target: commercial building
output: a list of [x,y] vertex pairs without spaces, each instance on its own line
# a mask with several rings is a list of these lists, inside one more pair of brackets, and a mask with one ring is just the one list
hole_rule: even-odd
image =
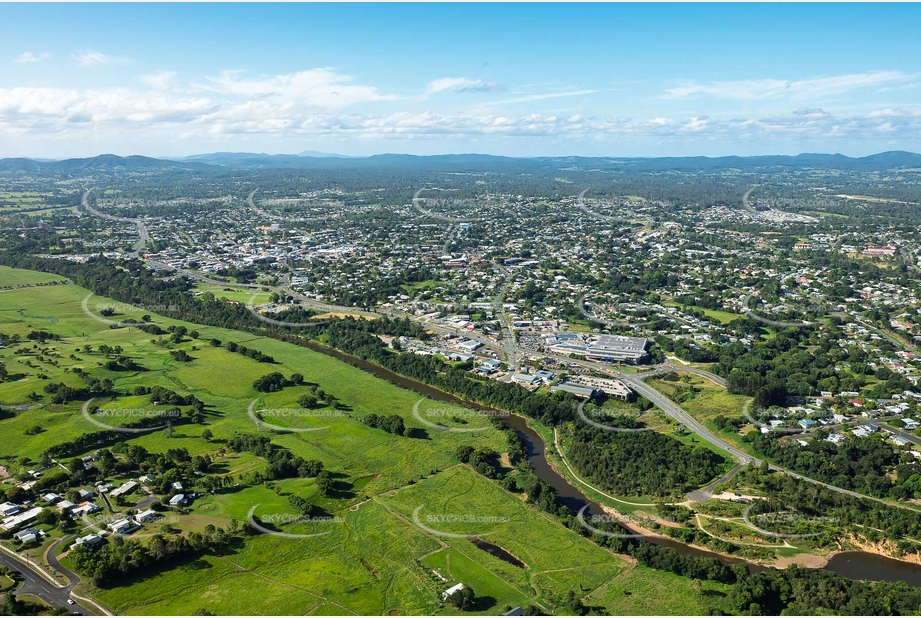
[[545,339],[551,352],[564,355],[576,354],[591,360],[636,364],[646,360],[649,356],[646,349],[649,344],[649,340],[645,338],[614,335],[601,335],[587,341],[570,337],[563,338],[558,335],[554,335]]

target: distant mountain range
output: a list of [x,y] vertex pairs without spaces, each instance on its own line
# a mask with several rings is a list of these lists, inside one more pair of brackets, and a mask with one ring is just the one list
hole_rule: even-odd
[[109,154],[88,158],[79,158],[54,161],[23,158],[0,159],[0,171],[71,174],[95,171],[122,171],[137,172],[162,170],[255,169],[373,169],[406,167],[434,171],[483,171],[493,169],[518,170],[553,167],[576,167],[590,169],[628,169],[634,171],[745,169],[779,167],[793,167],[866,171],[906,168],[921,168],[921,154],[902,151],[892,151],[856,158],[835,154],[766,155],[758,156],[631,158],[609,157],[553,157],[519,158],[477,154],[463,154],[420,156],[399,154],[385,154],[366,157],[354,157],[314,151],[306,151],[299,154],[279,155],[222,152],[196,155],[179,159],[155,158],[140,156],[123,157]]

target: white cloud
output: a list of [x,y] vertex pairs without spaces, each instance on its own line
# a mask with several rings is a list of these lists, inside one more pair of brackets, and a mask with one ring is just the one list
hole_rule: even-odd
[[222,94],[254,98],[271,98],[314,107],[327,108],[341,108],[358,103],[399,100],[398,96],[381,94],[376,87],[353,84],[353,77],[339,74],[331,68],[317,68],[295,73],[250,79],[244,78],[242,71],[224,71],[217,76],[208,78],[206,84],[199,87],[205,90]]
[[29,63],[34,63],[39,62],[48,58],[52,55],[48,53],[44,53],[36,55],[31,52],[27,51],[22,53],[13,60],[13,62],[18,64]]
[[[908,143],[921,142],[921,108],[880,107],[871,111],[847,114],[805,105],[796,110],[747,119],[659,110],[637,118],[598,118],[584,113],[499,109],[484,104],[468,112],[392,111],[387,104],[367,109],[351,105],[393,101],[397,98],[328,69],[316,69],[285,75],[249,79],[238,72],[222,73],[192,91],[175,88],[173,71],[145,75],[135,88],[68,89],[20,87],[0,90],[0,135],[94,139],[103,134],[124,138],[169,140],[174,137],[231,139],[237,136],[264,136],[278,139],[323,136],[346,139],[473,139],[490,136],[581,141],[615,139],[626,136],[644,136],[663,141],[670,139],[712,139],[731,143],[759,138],[770,139],[780,136],[819,140],[831,138],[874,139],[892,135]],[[521,96],[494,105],[593,94],[594,89]],[[478,80],[446,82],[435,80],[443,90],[469,87]]]
[[482,106],[492,106],[536,101],[541,100],[575,96],[579,96],[593,94],[599,92],[599,90],[590,90],[566,91],[553,93],[549,93],[528,95],[516,98],[483,103]]
[[126,63],[127,59],[107,55],[99,52],[91,51],[78,52],[75,57],[79,66],[86,68],[90,68],[103,65],[122,64]]
[[172,86],[177,75],[176,71],[160,71],[155,73],[144,75],[140,77],[140,81],[151,88],[158,90],[163,90],[168,89]]
[[676,87],[667,89],[665,94],[659,97],[665,99],[676,99],[699,95],[704,95],[722,99],[746,100],[785,97],[812,99],[849,92],[858,89],[911,82],[919,79],[919,74],[908,74],[897,71],[880,71],[869,73],[863,73],[799,80],[767,79],[732,81],[720,81],[703,83],[685,82]]
[[459,93],[480,92],[502,92],[506,90],[504,86],[496,82],[486,82],[481,79],[472,79],[463,77],[453,78],[446,77],[434,80],[429,83],[424,93],[424,97],[448,90]]

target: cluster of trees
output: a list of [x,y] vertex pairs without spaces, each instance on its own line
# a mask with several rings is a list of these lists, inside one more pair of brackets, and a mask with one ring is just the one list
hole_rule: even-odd
[[466,585],[465,584],[462,588],[454,592],[446,598],[446,601],[455,608],[462,611],[470,611],[474,606],[476,599],[473,589]]
[[475,449],[468,445],[461,445],[455,450],[455,455],[460,462],[468,464],[478,471],[477,472],[488,478],[497,478],[501,476],[499,454],[485,448]]
[[728,600],[732,609],[743,615],[853,615],[873,616],[886,615],[915,615],[921,605],[921,588],[911,586],[904,582],[877,582],[855,581],[825,570],[793,567],[783,570],[772,569],[742,576],[729,591]]
[[143,386],[136,386],[132,393],[137,396],[149,395],[152,403],[181,406],[202,406],[205,405],[192,394],[184,396],[164,387],[158,386],[149,387]]
[[[816,394],[821,391],[858,391],[867,384],[866,376],[873,372],[867,364],[867,354],[857,345],[841,348],[836,341],[843,334],[837,326],[832,325],[823,331],[816,328],[803,327],[780,330],[775,337],[749,349],[739,343],[720,347],[716,373],[727,379],[729,392],[753,396],[755,408],[783,405],[788,395],[804,396]],[[911,384],[902,375],[882,374],[884,381],[876,385],[871,395],[880,398],[911,388]],[[838,372],[835,365],[844,361],[851,365],[853,372]],[[755,321],[745,318],[733,322],[733,326],[748,324],[760,328]],[[887,342],[881,342],[883,348]]]
[[311,409],[324,405],[338,408],[342,407],[336,397],[320,388],[316,385],[311,385],[310,390],[298,399],[298,403],[302,408]]
[[262,363],[274,363],[275,361],[273,357],[257,350],[245,347],[234,342],[227,342],[226,347],[227,351],[235,352]]
[[714,350],[708,347],[699,345],[685,339],[674,339],[665,335],[660,335],[655,337],[656,344],[665,352],[674,354],[681,359],[691,362],[697,362],[706,363],[718,361],[718,353]]
[[69,555],[78,573],[91,579],[95,585],[102,587],[113,585],[120,579],[127,576],[136,576],[138,572],[154,567],[161,567],[181,557],[206,552],[216,552],[229,544],[233,538],[233,533],[209,524],[202,533],[192,531],[188,536],[156,535],[146,545],[139,541],[116,536],[111,538],[107,545],[99,549],[89,549],[84,545],[76,546]]
[[[770,472],[766,466],[757,467],[749,466],[734,477],[732,482],[744,487],[750,487],[768,496],[775,502],[804,515],[822,517],[831,522],[838,522],[849,527],[856,526],[861,534],[873,542],[888,539],[895,542],[900,551],[906,553],[918,553],[918,546],[904,538],[917,538],[921,533],[921,513],[843,494],[815,484],[800,481],[788,475]],[[830,532],[830,540],[834,540],[834,534]],[[823,531],[830,527],[822,526]]]
[[288,378],[279,372],[272,372],[256,379],[253,383],[253,388],[260,392],[277,392],[288,386],[298,386],[304,383],[304,377],[298,373],[294,373]]
[[572,442],[568,450],[568,459],[580,473],[588,476],[605,489],[620,495],[637,495],[668,496],[682,494],[691,488],[700,487],[724,472],[725,462],[721,456],[702,446],[689,446],[661,433],[653,431],[625,432],[600,431],[584,424],[575,424],[572,431]]
[[323,515],[324,513],[323,509],[309,502],[305,499],[299,496],[291,494],[288,498],[289,505],[296,510],[303,516],[307,518],[315,517]]
[[849,438],[839,445],[818,439],[810,441],[805,447],[795,442],[779,440],[774,434],[755,434],[751,443],[758,452],[781,466],[833,485],[868,495],[901,499],[910,499],[921,496],[921,465],[913,461],[903,464],[899,452],[890,444],[879,438],[861,439]]
[[[96,449],[112,445],[125,440],[125,433],[112,430],[102,430],[95,432],[85,433],[68,441],[57,444],[48,448],[44,453],[54,458],[75,456]],[[147,429],[165,425],[169,427],[190,422],[190,418],[173,415],[169,410],[165,410],[162,414],[143,417],[136,421],[120,425],[120,427],[130,429]]]
[[45,393],[52,394],[52,403],[57,404],[65,404],[71,401],[84,401],[95,397],[108,395],[113,392],[114,385],[112,381],[108,379],[98,379],[90,377],[86,374],[80,374],[84,379],[86,387],[74,387],[68,386],[62,383],[49,383],[43,389]]
[[173,359],[179,362],[191,362],[194,358],[184,350],[180,349],[178,350],[171,350],[170,354]]
[[39,341],[40,343],[44,343],[48,340],[60,340],[61,336],[47,331],[39,330],[32,330],[26,335],[26,339],[33,341]]
[[408,436],[409,432],[405,426],[403,418],[398,415],[389,415],[385,416],[372,413],[365,416],[361,419],[363,423],[371,427],[381,429],[389,433],[400,436]]
[[249,452],[267,460],[268,464],[262,475],[264,479],[273,480],[296,477],[306,478],[317,477],[323,472],[323,463],[318,460],[305,460],[300,457],[296,457],[288,450],[271,442],[269,437],[237,433],[226,443],[230,449],[237,452]]

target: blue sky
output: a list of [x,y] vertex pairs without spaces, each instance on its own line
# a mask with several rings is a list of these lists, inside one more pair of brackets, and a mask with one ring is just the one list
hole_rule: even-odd
[[661,156],[833,152],[856,155],[896,149],[921,151],[921,9],[918,5],[680,4],[607,5],[509,4],[356,4],[314,5],[215,4],[33,5],[1,4],[0,22],[8,25],[0,42],[0,156],[65,157],[111,153],[176,156],[220,150],[280,153],[319,150],[349,154],[478,152],[509,155]]

